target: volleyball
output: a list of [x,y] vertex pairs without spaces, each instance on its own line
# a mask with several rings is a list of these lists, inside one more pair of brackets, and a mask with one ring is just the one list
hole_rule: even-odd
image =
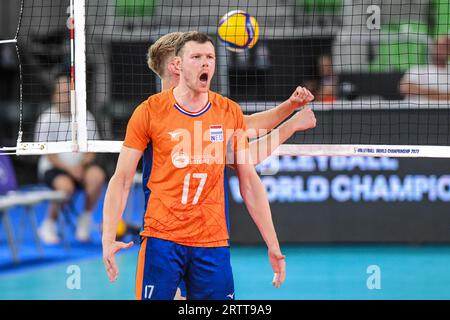
[[236,10],[226,13],[221,19],[218,26],[218,38],[225,44],[227,49],[234,52],[241,52],[252,47],[257,43],[259,35],[259,26],[256,18],[250,15],[246,12],[242,10]]
[[116,235],[119,240],[123,238],[126,234],[127,230],[127,226],[124,220],[121,219],[119,222],[118,227],[117,225]]

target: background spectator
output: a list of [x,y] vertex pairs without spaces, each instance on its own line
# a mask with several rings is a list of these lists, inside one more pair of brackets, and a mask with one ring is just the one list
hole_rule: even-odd
[[311,91],[315,97],[315,101],[332,102],[336,100],[336,82],[337,84],[336,76],[333,69],[333,64],[331,55],[327,54],[322,54],[317,57],[317,62],[318,78],[313,80],[309,80],[305,81],[304,85]]
[[448,63],[450,52],[450,38],[447,36],[442,36],[437,39],[436,44],[432,47],[430,55],[431,63],[427,65],[419,65],[412,68],[406,73],[401,82],[400,86],[400,90],[402,94],[409,96],[423,97],[434,100],[450,100],[450,93],[449,89],[450,81],[450,72]]
[[[71,195],[80,187],[86,192],[85,211],[78,217],[76,237],[80,241],[88,241],[90,236],[92,216],[92,211],[101,195],[102,188],[105,181],[105,174],[103,169],[95,163],[95,153],[60,153],[43,156],[39,159],[38,170],[39,179],[44,182],[52,189],[63,191]],[[70,79],[66,76],[59,76],[56,81],[52,96],[52,104],[50,108],[44,111],[38,120],[35,132],[35,140],[53,142],[70,140],[71,131],[70,96]],[[39,230],[39,234],[43,242],[50,244],[54,244],[59,242],[56,222],[60,208],[55,204],[50,204],[48,213]],[[95,120],[92,114],[88,110],[87,115],[88,135],[91,140],[96,131]]]

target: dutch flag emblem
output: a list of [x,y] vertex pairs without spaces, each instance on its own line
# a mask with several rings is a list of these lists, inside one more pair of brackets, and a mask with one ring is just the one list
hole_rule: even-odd
[[210,141],[213,142],[222,142],[223,140],[223,130],[222,125],[210,125]]

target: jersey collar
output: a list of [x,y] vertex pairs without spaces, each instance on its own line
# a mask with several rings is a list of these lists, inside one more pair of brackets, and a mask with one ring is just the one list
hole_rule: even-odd
[[211,106],[211,102],[208,102],[203,108],[196,112],[191,112],[181,107],[181,106],[176,103],[174,105],[175,108],[182,113],[189,116],[196,117],[201,115],[207,111]]
[[171,88],[169,93],[174,107],[176,109],[180,112],[186,115],[193,117],[197,117],[203,114],[209,110],[211,106],[210,92],[208,92],[209,101],[199,110],[194,112],[189,111],[178,104],[173,94],[173,89],[175,88]]

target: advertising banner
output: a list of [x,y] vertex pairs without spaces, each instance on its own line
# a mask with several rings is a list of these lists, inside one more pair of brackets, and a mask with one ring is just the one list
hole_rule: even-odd
[[[269,158],[256,168],[265,187],[270,204],[275,225],[280,241],[290,242],[450,242],[450,162],[445,159],[382,158],[362,157],[325,157],[283,156]],[[229,204],[232,242],[257,243],[263,241],[249,215],[239,191],[239,182],[233,171],[228,170]]]

